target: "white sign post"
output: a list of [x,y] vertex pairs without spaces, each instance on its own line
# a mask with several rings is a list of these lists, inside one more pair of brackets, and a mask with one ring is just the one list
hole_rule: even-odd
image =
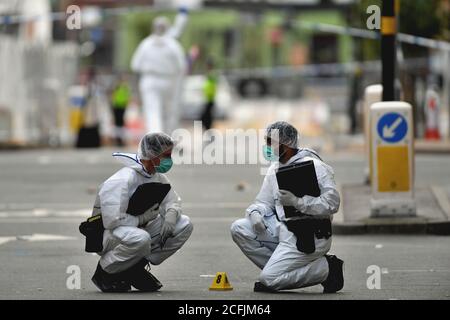
[[403,102],[391,101],[393,102],[379,102],[372,104],[370,117],[371,121],[371,137],[372,141],[371,145],[372,151],[371,153],[373,166],[372,185],[371,216],[375,217],[384,216],[412,216],[416,215],[416,206],[414,198],[414,143],[412,113],[412,108],[410,104]]
[[364,107],[363,111],[364,113],[363,118],[363,122],[365,141],[366,166],[365,170],[365,174],[367,183],[370,183],[372,176],[372,165],[371,144],[372,140],[371,135],[370,115],[371,113],[370,108],[373,103],[380,102],[382,101],[382,90],[383,88],[381,84],[377,84],[369,86],[365,89],[364,100]]

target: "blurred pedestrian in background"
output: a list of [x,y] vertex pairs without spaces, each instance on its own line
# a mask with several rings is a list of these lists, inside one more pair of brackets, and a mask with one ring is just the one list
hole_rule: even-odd
[[125,137],[124,124],[124,117],[126,109],[130,101],[131,97],[131,90],[124,75],[122,75],[119,79],[112,92],[111,97],[111,104],[114,117],[115,129],[114,135],[115,135],[116,144],[119,146],[123,146],[124,142],[123,138]]
[[187,68],[187,64],[184,51],[177,39],[181,34],[187,23],[188,11],[184,8],[179,11],[172,28],[168,19],[162,16],[156,17],[153,21],[153,27],[152,34],[146,38],[140,43],[133,56],[131,64],[132,70],[141,75],[139,86],[143,105],[143,111],[148,132],[157,132],[164,131],[170,133],[177,128],[180,116],[179,107],[180,93],[182,84]]
[[204,96],[205,100],[205,104],[203,112],[201,118],[202,123],[205,130],[209,130],[212,126],[214,118],[214,111],[215,101],[217,89],[217,76],[213,69],[214,65],[213,61],[210,57],[207,62],[207,71],[206,80],[203,89]]
[[81,81],[83,86],[87,88],[84,110],[82,118],[82,125],[78,133],[76,144],[76,148],[96,148],[101,146],[99,115],[99,103],[100,89],[96,82],[96,78],[97,74],[95,68],[91,66],[86,72]]
[[358,117],[358,106],[361,102],[361,98],[363,93],[362,73],[362,69],[360,65],[357,65],[351,76],[350,83],[350,91],[348,109],[348,114],[350,121],[350,133],[355,134],[359,128]]

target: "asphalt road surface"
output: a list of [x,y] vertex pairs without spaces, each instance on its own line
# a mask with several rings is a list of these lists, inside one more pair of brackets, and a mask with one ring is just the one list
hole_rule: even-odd
[[[90,211],[94,200],[96,187],[121,167],[111,156],[112,149],[95,150],[42,150],[1,152],[0,161],[0,299],[254,299],[450,299],[450,236],[403,236],[383,235],[333,236],[332,252],[345,261],[345,287],[341,293],[323,296],[321,286],[274,294],[254,293],[252,289],[259,271],[240,251],[230,237],[229,226],[234,220],[243,216],[245,208],[255,197],[263,178],[259,173],[260,167],[255,165],[229,165],[225,166],[185,165],[176,166],[168,175],[173,185],[183,200],[184,211],[194,222],[194,232],[184,247],[162,264],[151,269],[164,285],[159,293],[102,294],[90,281],[98,260],[98,256],[84,252],[84,238],[78,231],[78,225]],[[450,155],[419,155],[416,159],[416,185],[439,185],[450,193]],[[335,169],[338,184],[363,182],[364,155],[343,153],[324,156]],[[223,292],[208,291],[215,272],[227,272],[234,290]],[[80,270],[80,288],[71,288],[73,270]],[[373,279],[374,271],[380,274],[378,282]]]

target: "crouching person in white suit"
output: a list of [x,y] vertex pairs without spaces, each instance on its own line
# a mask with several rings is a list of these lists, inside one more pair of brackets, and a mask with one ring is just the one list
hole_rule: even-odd
[[[311,150],[298,148],[298,134],[296,128],[285,122],[277,122],[267,127],[266,138],[267,143],[263,151],[267,160],[274,161],[265,178],[261,189],[254,203],[247,208],[245,218],[235,221],[231,227],[232,238],[245,255],[262,270],[258,280],[255,284],[254,291],[265,292],[275,292],[279,290],[299,288],[322,284],[324,293],[333,293],[342,289],[344,283],[343,274],[343,261],[332,255],[327,255],[332,243],[331,232],[331,215],[338,211],[340,199],[334,180],[334,173],[331,167],[324,163],[316,153]],[[277,168],[313,159],[321,195],[318,197],[306,196],[299,198],[287,190],[279,190],[276,174]],[[283,206],[291,206],[303,214],[303,218],[311,219],[311,241],[315,246],[314,252],[305,253],[300,250],[298,245],[302,238],[302,234],[296,234],[287,227],[289,221],[300,220],[295,218],[286,218]]]
[[[92,280],[101,291],[108,292],[126,292],[133,287],[142,291],[155,291],[161,288],[161,284],[150,272],[150,264],[159,265],[183,246],[192,233],[193,226],[188,217],[182,214],[181,205],[181,200],[163,173],[168,171],[172,165],[171,153],[175,143],[168,135],[161,133],[152,133],[144,136],[140,142],[137,154],[116,153],[112,155],[126,165],[103,183],[100,187],[93,210],[93,215],[101,213],[104,228],[103,241],[103,251],[98,253],[101,257]],[[149,189],[144,189],[151,184],[160,186],[165,185],[167,192],[160,203],[156,203],[141,214],[130,213],[131,208],[145,207],[145,201],[156,195],[144,193],[144,197],[134,197],[135,203],[130,206],[130,200],[135,192]]]

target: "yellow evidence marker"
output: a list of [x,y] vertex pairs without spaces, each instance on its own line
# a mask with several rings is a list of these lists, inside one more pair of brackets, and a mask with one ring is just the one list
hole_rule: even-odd
[[233,290],[233,288],[229,282],[228,279],[226,272],[217,272],[213,282],[210,287],[209,290],[223,291],[229,290]]

